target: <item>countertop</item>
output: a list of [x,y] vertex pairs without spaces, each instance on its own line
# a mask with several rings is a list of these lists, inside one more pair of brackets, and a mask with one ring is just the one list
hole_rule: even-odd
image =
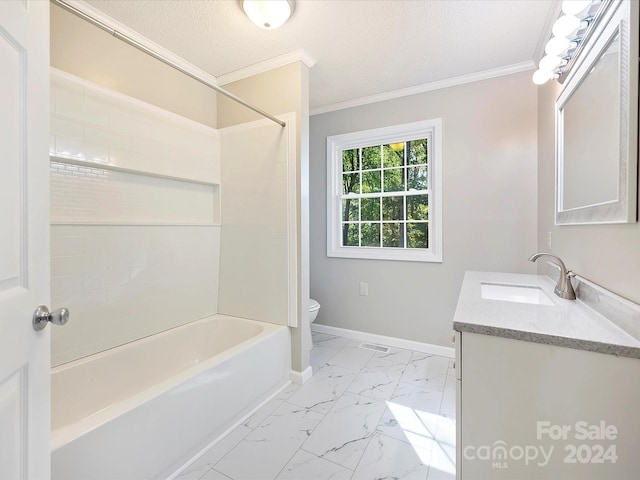
[[[580,300],[566,300],[558,297],[553,292],[556,282],[546,276],[539,275],[468,271],[465,275],[454,317],[454,330],[508,338],[627,357],[640,358],[640,341]],[[553,305],[543,305],[484,299],[481,295],[481,283],[505,285],[523,285],[540,287],[551,301]]]

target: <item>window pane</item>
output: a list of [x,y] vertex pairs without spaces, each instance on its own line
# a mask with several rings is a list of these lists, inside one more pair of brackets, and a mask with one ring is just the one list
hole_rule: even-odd
[[408,248],[428,248],[428,223],[407,223],[407,244]]
[[427,164],[427,145],[427,139],[421,139],[423,140],[418,140],[407,142],[409,145],[408,164],[412,165],[423,164]]
[[327,255],[331,257],[387,259],[427,262],[442,262],[442,235],[438,227],[441,223],[435,195],[440,195],[441,179],[438,170],[441,166],[441,120],[424,120],[403,125],[331,136],[327,136],[326,166],[327,174],[334,177],[327,182]]
[[417,195],[413,196],[407,196],[407,220],[429,220],[428,214],[429,210],[428,203],[428,195]]
[[419,167],[408,167],[407,172],[408,189],[410,190],[414,189],[417,190],[421,190],[428,189],[428,172],[426,166]]
[[362,170],[370,169],[374,169],[381,168],[381,161],[380,146],[373,147],[364,147],[362,150]]
[[363,193],[375,193],[381,191],[381,171],[380,170],[376,171],[362,172],[362,187]]
[[400,223],[383,223],[383,247],[404,247],[404,224]]
[[343,194],[354,193],[360,193],[360,176],[359,172],[354,174],[343,174]]
[[383,197],[383,206],[382,211],[383,220],[405,220],[404,211],[404,206],[403,197]]
[[343,172],[351,172],[359,170],[358,149],[353,149],[349,150],[345,150],[342,152],[343,168]]
[[344,221],[359,221],[358,214],[358,199],[344,199],[342,203],[343,203],[342,214],[343,214],[342,219]]
[[384,170],[384,192],[397,191],[404,191],[404,169],[400,168],[401,169]]
[[380,223],[363,223],[361,226],[361,246],[378,247],[380,246]]
[[342,228],[343,226],[343,246],[359,246],[359,239],[358,224],[352,223],[343,223]]
[[380,198],[362,198],[361,201],[361,221],[380,221]]
[[404,165],[404,143],[396,143],[398,144],[384,145],[383,148],[383,164],[384,168],[397,167]]

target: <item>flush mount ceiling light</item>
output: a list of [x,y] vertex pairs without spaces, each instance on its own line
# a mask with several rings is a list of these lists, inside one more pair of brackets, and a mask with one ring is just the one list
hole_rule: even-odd
[[545,46],[545,56],[540,60],[538,69],[533,76],[533,82],[540,85],[551,79],[557,79],[564,73],[566,68],[570,68],[570,61],[577,51],[589,28],[594,22],[601,11],[602,0],[563,0],[561,7],[562,13],[552,26],[552,36]]
[[281,26],[288,20],[295,10],[295,5],[294,0],[241,0],[242,7],[245,13],[251,20],[254,23],[261,28],[271,30],[275,29]]

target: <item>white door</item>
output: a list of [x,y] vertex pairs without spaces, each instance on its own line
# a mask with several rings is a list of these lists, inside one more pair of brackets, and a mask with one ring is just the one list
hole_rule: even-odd
[[49,234],[49,2],[40,0],[0,0],[0,479],[21,479],[48,478],[50,474],[50,326],[36,333],[32,325],[32,315],[38,305],[48,303],[50,283]]

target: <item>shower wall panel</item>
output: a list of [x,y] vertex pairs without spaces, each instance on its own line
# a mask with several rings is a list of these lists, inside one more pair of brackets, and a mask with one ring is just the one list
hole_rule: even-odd
[[222,224],[220,274],[220,313],[283,325],[296,326],[297,310],[297,281],[295,181],[295,143],[295,115],[287,115],[287,127],[283,128],[269,121],[257,121],[221,130]]
[[52,279],[52,303],[70,308],[71,318],[65,328],[52,330],[52,364],[57,365],[218,313],[218,293],[220,241],[220,183],[219,138],[216,130],[55,70],[52,76],[51,199]]
[[52,329],[52,364],[57,365],[218,313],[218,272],[220,237],[220,226],[55,225],[51,226],[52,253],[52,305],[68,307],[72,314],[65,328]]
[[217,130],[130,97],[61,71],[51,69],[51,129],[50,152],[54,156],[77,161],[81,161],[204,183],[217,184],[220,178],[219,141]]

